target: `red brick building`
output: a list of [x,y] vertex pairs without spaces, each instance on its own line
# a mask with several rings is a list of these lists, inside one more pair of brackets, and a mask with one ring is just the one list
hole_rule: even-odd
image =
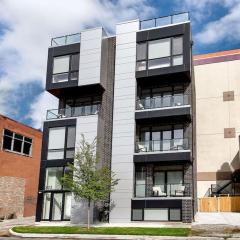
[[0,115],[0,189],[0,217],[8,217],[11,215],[28,217],[26,216],[35,216],[37,199],[38,185],[40,161],[41,152],[42,132],[13,120],[4,116]]

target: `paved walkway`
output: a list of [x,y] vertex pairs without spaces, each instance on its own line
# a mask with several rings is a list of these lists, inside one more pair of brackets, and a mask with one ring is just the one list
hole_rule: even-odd
[[208,213],[198,212],[195,217],[195,222],[192,223],[193,227],[195,225],[204,225],[208,224],[211,225],[216,224],[227,225],[236,226],[240,226],[240,213],[226,212],[212,213]]

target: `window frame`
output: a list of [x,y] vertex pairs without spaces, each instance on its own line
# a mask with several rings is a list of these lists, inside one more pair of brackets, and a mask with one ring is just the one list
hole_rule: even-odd
[[[52,84],[68,82],[71,81],[78,81],[78,77],[79,69],[77,70],[72,70],[72,61],[74,60],[72,60],[74,56],[78,55],[78,63],[79,65],[80,55],[79,53],[71,53],[73,54],[63,55],[53,57],[52,72],[51,82]],[[54,59],[57,58],[63,57],[67,57],[68,55],[69,59],[68,71],[64,72],[56,73],[54,73]],[[67,74],[68,75],[67,80],[57,81],[59,82],[54,82],[54,76],[61,75],[63,74]],[[77,73],[77,79],[73,79],[73,80],[71,79],[71,75],[75,73]]]
[[[24,156],[28,157],[32,157],[33,139],[31,137],[27,137],[21,134],[5,128],[3,130],[2,144],[2,148],[0,148],[4,151],[18,154]],[[11,138],[11,149],[8,149],[4,148],[4,140],[5,136]],[[14,150],[14,144],[15,140],[20,141],[21,141],[21,152],[17,151]],[[30,147],[29,154],[24,153],[24,147],[25,143],[30,144],[31,144]],[[12,136],[8,135],[5,134],[5,130],[6,130],[12,133]],[[17,135],[19,135],[23,138],[21,139],[14,136]],[[27,140],[25,139],[30,139],[31,141],[31,142]]]
[[[48,128],[48,143],[47,147],[46,156],[47,161],[61,160],[68,159],[74,159],[75,153],[75,146],[70,148],[67,147],[68,132],[68,128],[74,127],[75,129],[75,145],[76,143],[76,125],[71,125],[69,126],[53,127]],[[49,149],[49,137],[50,129],[54,129],[55,128],[63,128],[65,129],[64,144],[64,148],[56,149]],[[63,158],[48,159],[48,153],[51,152],[57,151],[57,150],[61,151],[62,149],[63,153]],[[74,155],[73,158],[67,158],[67,151],[74,151]]]
[[[168,37],[157,39],[146,41],[138,42],[137,45],[140,44],[146,44],[146,54],[145,59],[138,60],[137,57],[137,53],[136,54],[136,72],[158,69],[169,67],[179,66],[184,65],[184,35],[175,35],[177,36]],[[164,40],[165,39],[170,39],[170,56],[168,57],[155,58],[149,59],[149,42],[160,40]],[[170,59],[169,64],[169,66],[152,68],[149,68],[149,62],[152,61],[160,59],[165,59],[168,58]],[[173,54],[173,43],[175,38],[182,38],[182,53],[180,54]],[[179,57],[181,56],[182,58],[182,64],[173,65],[173,61],[175,57]],[[141,64],[145,63],[145,69],[139,70],[138,69],[138,64],[142,63]],[[136,51],[137,51],[137,47],[136,46]]]
[[71,169],[67,166],[49,166],[51,167],[46,167],[45,169],[45,173],[43,189],[42,191],[46,192],[59,191],[69,191],[65,189],[64,188],[62,184],[61,183],[61,188],[57,189],[47,189],[46,187],[47,173],[48,169],[59,168],[61,168],[61,177],[63,177],[66,171]]

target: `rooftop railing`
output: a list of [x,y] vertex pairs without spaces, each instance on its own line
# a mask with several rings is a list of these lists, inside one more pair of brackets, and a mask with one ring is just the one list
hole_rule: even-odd
[[75,43],[79,43],[80,41],[80,33],[76,33],[76,34],[67,35],[54,38],[51,39],[51,46],[53,47],[66,45]]
[[189,21],[190,19],[189,14],[188,12],[184,12],[182,13],[175,14],[173,15],[165,16],[157,18],[149,19],[140,21],[140,30],[145,29],[157,27],[179,23]]

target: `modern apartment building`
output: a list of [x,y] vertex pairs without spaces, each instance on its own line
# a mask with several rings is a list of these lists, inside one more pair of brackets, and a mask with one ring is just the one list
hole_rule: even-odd
[[211,196],[222,194],[240,195],[240,162],[239,153],[240,115],[239,111],[240,101],[240,86],[239,82],[240,70],[240,49],[194,56],[194,67],[196,87],[196,110],[197,132],[196,136],[197,144],[197,181],[198,197]]
[[[52,39],[52,45],[48,51],[48,59],[46,83],[46,90],[59,99],[59,109],[47,111],[47,119],[44,123],[42,152],[37,213],[36,220],[70,220],[74,223],[86,222],[86,205],[84,201],[76,202],[72,194],[62,188],[59,179],[67,170],[66,163],[74,161],[74,155],[82,133],[90,143],[96,136],[99,140],[97,151],[103,165],[107,165],[116,173],[116,177],[120,179],[115,191],[110,196],[110,206],[109,222],[154,221],[173,221],[192,222],[196,208],[196,194],[195,119],[195,101],[194,78],[192,63],[192,50],[191,25],[187,13],[142,21],[136,20],[116,24],[116,36],[108,37],[103,28],[87,29],[78,34]],[[91,216],[93,222],[98,220],[97,211],[93,205]]]
[[42,140],[42,132],[38,130],[15,121],[7,117],[0,115],[0,136],[1,140],[0,153],[0,218],[7,218],[35,216],[36,211],[38,187],[38,183],[40,163],[40,156]]

